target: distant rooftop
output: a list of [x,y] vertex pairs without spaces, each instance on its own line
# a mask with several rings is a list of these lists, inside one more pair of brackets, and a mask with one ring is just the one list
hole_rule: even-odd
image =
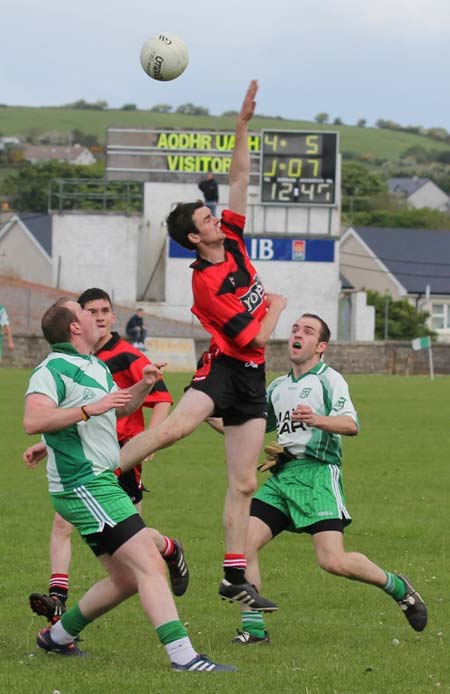
[[402,193],[408,198],[427,183],[430,182],[430,179],[418,177],[392,177],[387,182],[388,189],[391,194]]
[[388,269],[406,289],[408,293],[424,293],[428,284],[431,294],[450,294],[450,230],[398,228],[353,227],[356,232]]
[[51,258],[52,254],[52,219],[50,215],[42,213],[32,213],[22,212],[15,214],[27,228],[36,240]]

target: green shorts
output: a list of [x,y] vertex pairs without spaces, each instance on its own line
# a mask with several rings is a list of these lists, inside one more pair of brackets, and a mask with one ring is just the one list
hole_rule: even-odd
[[49,494],[54,508],[63,518],[74,525],[82,536],[94,533],[102,532],[105,526],[113,527],[133,515],[138,513],[130,498],[122,489],[118,483],[116,475],[112,472],[105,472],[94,479],[71,490]]
[[305,528],[321,521],[341,518],[346,526],[351,522],[351,518],[346,508],[343,490],[341,468],[337,465],[314,462],[307,460],[295,460],[286,463],[280,472],[272,475],[255,494],[254,498],[276,508],[290,520],[290,524],[286,529],[293,532],[302,532]]

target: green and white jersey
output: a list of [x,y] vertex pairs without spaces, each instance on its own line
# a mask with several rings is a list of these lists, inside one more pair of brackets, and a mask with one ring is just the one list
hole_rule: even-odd
[[0,327],[4,327],[9,325],[9,320],[8,315],[4,306],[0,304]]
[[[43,439],[48,449],[47,473],[50,492],[59,492],[72,489],[91,480],[107,470],[115,470],[119,465],[120,452],[116,432],[116,417],[115,410],[110,410],[102,415],[93,417],[86,422],[81,421],[62,430],[44,434]],[[99,400],[109,393],[118,390],[106,365],[94,356],[79,354],[69,342],[51,346],[53,350],[32,373],[26,395],[34,393],[44,394],[56,403],[58,408],[80,407]]]
[[296,380],[292,372],[276,379],[269,386],[267,392],[268,410],[267,431],[277,431],[279,444],[286,448],[299,459],[313,459],[320,462],[340,465],[342,456],[341,435],[329,433],[317,428],[308,426],[301,422],[292,422],[291,412],[300,404],[310,406],[315,414],[326,416],[348,415],[359,425],[358,416],[350,398],[348,386],[342,375],[321,361],[314,368]]

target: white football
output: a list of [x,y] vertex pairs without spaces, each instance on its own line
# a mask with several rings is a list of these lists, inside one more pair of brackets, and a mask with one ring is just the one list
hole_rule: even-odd
[[144,70],[151,78],[161,81],[169,81],[175,79],[183,73],[188,64],[188,50],[186,44],[178,37],[172,34],[164,33],[147,39],[142,47],[140,55],[140,61]]

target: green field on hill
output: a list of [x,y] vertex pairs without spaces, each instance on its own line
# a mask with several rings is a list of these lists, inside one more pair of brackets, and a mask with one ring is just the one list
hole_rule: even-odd
[[[234,118],[218,116],[190,116],[179,114],[160,114],[142,110],[138,111],[125,111],[117,109],[96,110],[71,109],[52,107],[35,108],[31,107],[8,106],[0,108],[0,134],[24,136],[33,132],[37,134],[52,131],[57,131],[69,135],[71,131],[77,129],[83,132],[96,135],[100,143],[104,144],[106,140],[106,131],[108,127],[193,129],[234,130]],[[252,121],[252,130],[269,129],[298,129],[339,131],[341,140],[340,147],[341,152],[367,156],[369,159],[378,158],[393,160],[400,158],[411,147],[419,146],[429,150],[450,151],[449,144],[438,142],[424,136],[389,130],[351,126],[319,125],[306,121],[297,121],[271,118],[255,117]]]
[[[39,437],[27,437],[22,430],[23,394],[30,371],[0,368],[0,414],[2,430],[0,477],[2,504],[0,619],[3,629],[0,645],[0,691],[9,694],[124,694],[190,694],[194,692],[249,694],[274,690],[286,694],[420,694],[450,691],[448,640],[450,618],[448,538],[448,505],[450,482],[449,378],[353,376],[348,379],[361,422],[360,435],[344,440],[344,476],[348,507],[354,520],[346,532],[347,549],[364,552],[383,567],[409,576],[428,604],[429,624],[420,635],[411,629],[398,606],[379,589],[324,574],[315,563],[309,538],[285,533],[261,553],[265,595],[279,603],[279,612],[267,617],[272,643],[254,648],[229,643],[240,623],[238,607],[219,601],[217,594],[223,551],[221,514],[226,485],[222,439],[205,425],[187,439],[159,453],[144,468],[144,480],[151,493],[144,495],[144,516],[147,523],[182,539],[192,575],[189,591],[176,602],[196,647],[220,661],[238,666],[239,673],[201,674],[171,673],[164,652],[135,597],[97,620],[84,631],[81,646],[88,657],[71,659],[38,652],[34,638],[45,622],[28,610],[28,593],[48,590],[48,541],[52,512],[47,494],[44,463],[34,472],[24,469],[20,452]],[[74,536],[70,600],[71,604],[103,573],[93,556],[79,538]],[[166,381],[177,401],[187,380],[187,374],[167,375]]]

